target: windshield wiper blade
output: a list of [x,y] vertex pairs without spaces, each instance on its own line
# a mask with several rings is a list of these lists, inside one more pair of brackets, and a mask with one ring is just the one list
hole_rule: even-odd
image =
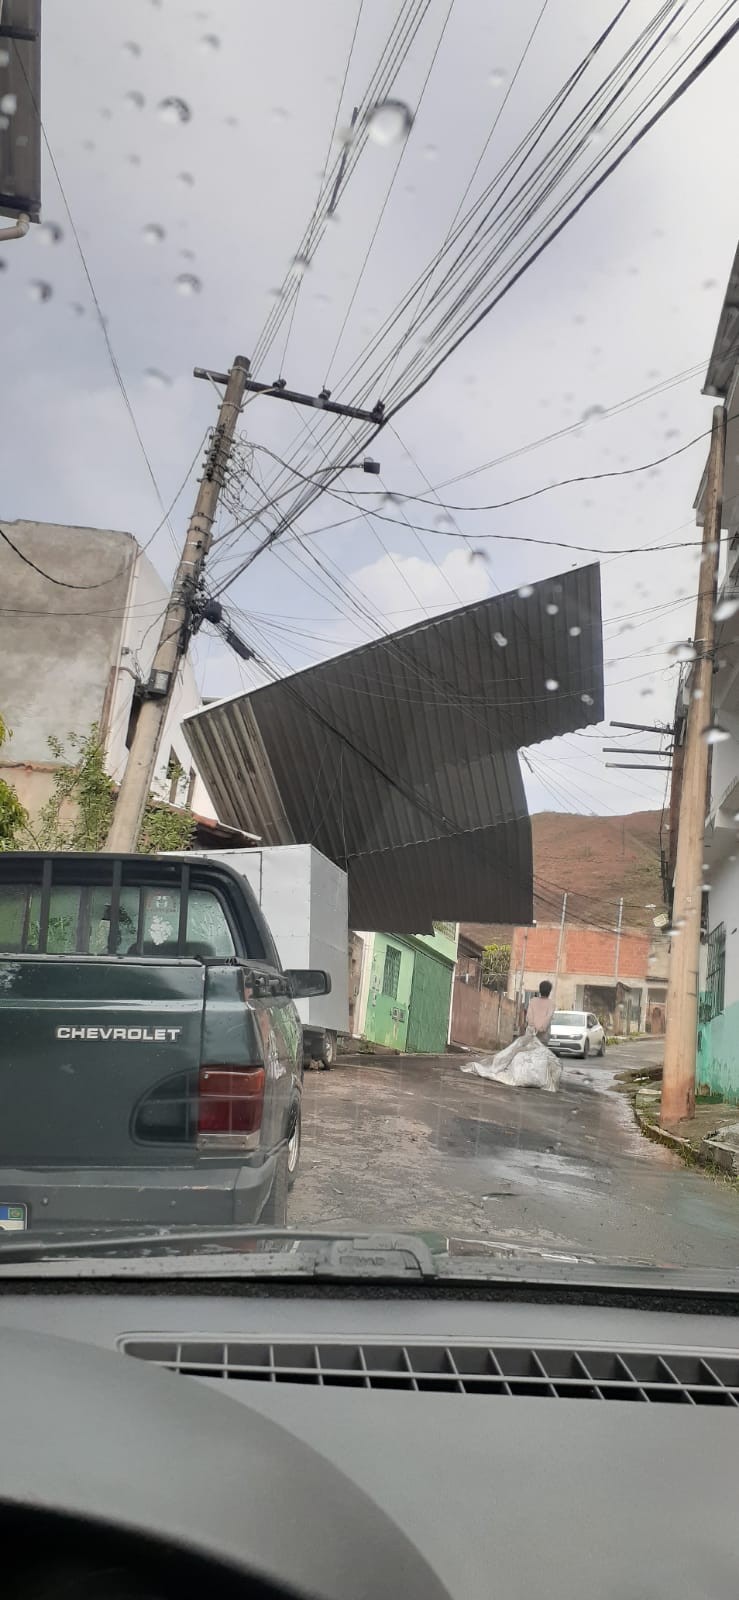
[[[57,1237],[13,1237],[0,1245],[0,1274],[4,1264],[63,1262],[67,1265],[93,1256],[98,1266],[114,1268],[116,1261],[132,1266],[144,1251],[146,1260],[184,1255],[189,1262],[212,1261],[215,1250],[228,1271],[228,1257],[233,1257],[233,1266],[256,1276],[262,1271],[323,1277],[406,1277],[427,1278],[437,1276],[438,1269],[427,1240],[417,1234],[361,1233],[351,1230],[313,1231],[271,1227],[244,1227],[200,1228],[189,1226],[168,1228],[157,1225],[146,1231]],[[444,1249],[447,1243],[437,1236],[436,1243]]]

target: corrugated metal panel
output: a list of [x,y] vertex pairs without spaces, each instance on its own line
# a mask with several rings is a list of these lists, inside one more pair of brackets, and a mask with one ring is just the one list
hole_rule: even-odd
[[718,324],[704,385],[704,393],[725,398],[739,361],[739,246],[734,258]]
[[[0,6],[0,21],[6,31],[0,38],[0,49],[6,62],[0,69],[0,97],[14,96],[16,110],[0,117],[0,215],[15,217],[26,212],[34,223],[39,220],[41,195],[40,56],[41,0],[5,0]],[[27,38],[17,36],[17,32],[32,36]]]
[[604,717],[599,567],[592,565],[537,584],[529,598],[506,594],[424,622],[248,695],[206,708],[183,724],[193,752],[222,820],[260,832],[265,843],[308,842],[348,869],[353,926],[430,932],[432,919],[526,922],[531,916],[531,846],[529,821],[516,750],[598,721]]
[[410,1005],[406,1048],[409,1052],[430,1053],[443,1052],[447,1046],[453,967],[426,951],[416,947]]

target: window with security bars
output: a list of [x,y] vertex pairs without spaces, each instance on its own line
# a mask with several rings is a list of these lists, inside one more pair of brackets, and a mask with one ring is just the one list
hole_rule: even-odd
[[725,959],[726,934],[724,923],[720,923],[710,933],[708,939],[708,950],[706,992],[706,1009],[708,1014],[704,1020],[710,1020],[724,1010]]
[[385,955],[382,989],[382,994],[394,1000],[397,999],[401,960],[401,950],[388,945]]

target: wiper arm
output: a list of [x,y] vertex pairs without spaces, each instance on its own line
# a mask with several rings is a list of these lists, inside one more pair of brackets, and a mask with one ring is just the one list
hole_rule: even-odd
[[[257,1276],[264,1270],[276,1274],[339,1278],[436,1277],[438,1270],[428,1242],[419,1235],[383,1233],[361,1234],[351,1230],[314,1231],[269,1227],[227,1227],[210,1229],[187,1226],[168,1228],[157,1226],[141,1232],[54,1237],[13,1237],[0,1245],[0,1274],[4,1263],[73,1262],[80,1258],[94,1257],[97,1263],[112,1266],[117,1259],[132,1265],[128,1252],[145,1251],[147,1262],[152,1256],[152,1247],[164,1257],[182,1254],[182,1246],[194,1246],[193,1258],[224,1246],[239,1267]],[[274,1241],[277,1249],[269,1251],[267,1241]],[[443,1249],[446,1241],[436,1240]]]

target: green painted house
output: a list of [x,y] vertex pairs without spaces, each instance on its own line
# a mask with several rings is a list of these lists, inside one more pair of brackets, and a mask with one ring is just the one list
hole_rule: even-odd
[[429,1054],[442,1052],[447,1045],[454,969],[456,961],[458,928],[455,923],[435,922],[433,935],[398,935],[379,933],[365,935],[366,947],[367,980],[363,987],[365,1002],[358,1016],[359,1031],[367,1040],[401,1051]]

